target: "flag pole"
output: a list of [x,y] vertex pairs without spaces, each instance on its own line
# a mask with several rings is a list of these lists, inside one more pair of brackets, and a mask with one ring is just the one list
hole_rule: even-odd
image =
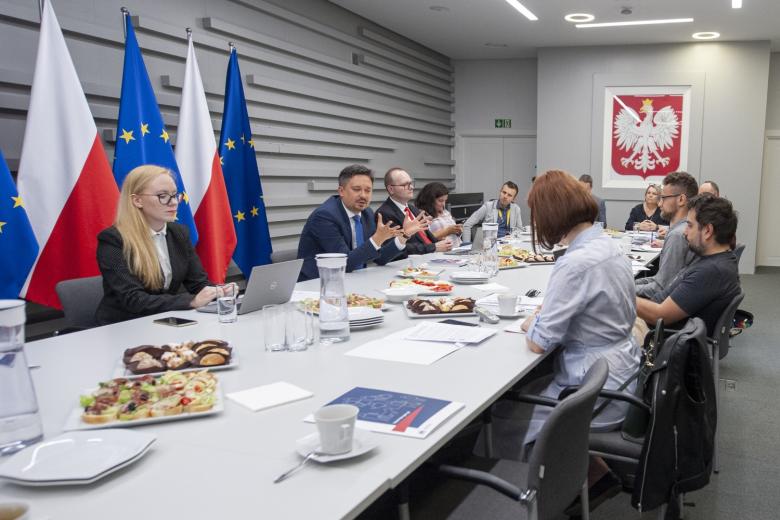
[[189,27],[188,27],[184,30],[186,31],[187,38],[189,41],[192,37],[192,29]]
[[232,54],[232,53],[235,49],[235,46],[233,42],[231,41],[228,42],[229,49],[229,53]]
[[126,21],[126,17],[129,15],[129,11],[126,7],[122,6],[120,9],[121,12],[123,17],[123,26],[122,24],[124,37],[126,40],[127,36]]

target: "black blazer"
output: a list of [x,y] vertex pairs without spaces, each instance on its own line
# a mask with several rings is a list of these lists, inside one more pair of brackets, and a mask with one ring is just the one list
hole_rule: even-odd
[[[172,279],[168,290],[151,291],[145,288],[140,279],[130,272],[122,251],[123,243],[122,237],[116,228],[111,226],[98,234],[97,261],[102,274],[104,294],[96,312],[96,321],[101,324],[107,324],[172,310],[181,310],[190,309],[190,303],[195,295],[206,286],[213,285],[208,279],[200,261],[190,241],[187,226],[175,223],[168,223],[166,237],[172,272]],[[183,285],[187,292],[180,292]]]
[[625,226],[625,230],[632,230],[634,222],[642,222],[647,219],[652,221],[657,225],[669,225],[669,222],[663,219],[661,215],[660,207],[657,207],[652,216],[648,218],[644,210],[644,205],[641,203],[632,208]]
[[[431,243],[426,245],[420,237],[416,234],[407,240],[405,250],[395,259],[401,259],[405,258],[409,255],[419,255],[434,252],[436,247],[435,244],[437,240],[431,232],[427,230],[425,232]],[[392,199],[388,197],[376,211],[377,215],[381,214],[385,225],[390,221],[395,225],[402,226],[406,216],[398,207]],[[420,210],[411,204],[407,205],[415,217],[419,214]]]
[[373,212],[369,207],[361,212],[361,221],[365,240],[361,247],[353,249],[351,225],[339,195],[330,197],[309,216],[300,236],[297,258],[305,259],[298,279],[301,281],[320,277],[314,256],[321,253],[347,253],[347,262],[346,271],[351,272],[356,268],[371,261],[383,265],[397,257],[399,251],[393,240],[389,240],[377,250],[369,239],[375,232],[375,221]]

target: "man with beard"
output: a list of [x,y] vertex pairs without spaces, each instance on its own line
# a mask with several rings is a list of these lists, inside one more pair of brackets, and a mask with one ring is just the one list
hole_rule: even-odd
[[315,278],[319,276],[315,258],[318,253],[342,253],[347,255],[347,272],[366,267],[368,261],[383,265],[399,256],[406,245],[407,237],[427,228],[427,221],[422,217],[414,219],[407,218],[399,224],[384,223],[380,216],[375,222],[373,212],[370,207],[374,179],[372,170],[364,166],[355,164],[344,168],[339,175],[338,194],[331,197],[311,213],[301,233],[297,257],[304,259],[299,281]]
[[723,311],[740,290],[737,259],[730,247],[737,228],[737,216],[729,200],[709,195],[694,197],[688,204],[688,212],[685,233],[690,248],[699,258],[673,284],[660,295],[660,303],[637,297],[637,315],[649,323],[655,323],[659,317],[670,326],[689,317],[699,317],[706,323],[708,337],[714,336],[716,323]]
[[666,289],[677,274],[695,260],[695,256],[690,250],[684,234],[686,228],[688,211],[687,207],[688,201],[697,195],[698,187],[696,180],[689,174],[685,172],[672,172],[664,178],[661,193],[659,197],[661,201],[661,217],[671,223],[660,255],[658,272],[652,277],[640,278],[635,281],[637,296],[660,302],[662,293]]

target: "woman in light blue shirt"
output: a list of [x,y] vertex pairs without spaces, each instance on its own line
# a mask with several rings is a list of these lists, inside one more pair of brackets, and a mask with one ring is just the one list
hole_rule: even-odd
[[[616,389],[634,374],[640,363],[640,350],[632,336],[632,328],[636,318],[634,282],[630,263],[614,241],[593,224],[599,211],[596,203],[575,178],[562,171],[550,171],[536,179],[528,196],[533,232],[542,247],[549,249],[559,242],[569,246],[566,254],[558,259],[551,275],[541,309],[523,323],[527,345],[534,352],[541,353],[557,347],[562,350],[555,360],[553,379],[541,394],[556,398],[566,386],[581,384],[585,373],[598,358],[605,358],[609,366],[609,376],[604,388]],[[592,429],[605,431],[618,427],[627,412],[627,404],[611,401],[592,423]],[[535,407],[525,439],[526,444],[534,440],[550,412],[548,407]],[[626,391],[633,392],[634,382]]]

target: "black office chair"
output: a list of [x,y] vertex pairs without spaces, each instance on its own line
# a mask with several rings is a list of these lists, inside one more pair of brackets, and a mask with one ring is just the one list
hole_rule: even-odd
[[92,328],[98,325],[95,316],[96,310],[103,296],[103,280],[101,275],[92,277],[82,278],[61,281],[54,287],[63,307],[63,311],[69,328],[80,330]]
[[[649,511],[658,508],[658,518],[679,518],[684,493],[704,487],[708,482],[714,463],[717,413],[715,384],[711,368],[711,353],[708,348],[705,324],[698,318],[692,318],[682,328],[664,340],[657,326],[652,350],[645,358],[644,372],[639,379],[637,392],[644,402],[636,403],[637,396],[632,394],[602,391],[603,396],[633,404],[621,430],[606,432],[591,432],[590,437],[590,454],[605,459],[621,480],[624,490],[632,493],[632,505],[641,511]],[[700,453],[685,450],[690,443],[700,447]],[[701,420],[701,428],[691,428],[691,423]],[[688,413],[694,408],[696,413]]]
[[[510,460],[495,460],[472,456],[466,463],[466,467],[447,465],[438,466],[438,471],[450,478],[478,484],[446,517],[451,520],[459,519],[489,518],[496,520],[504,518],[516,520],[520,519],[547,520],[559,517],[577,496],[581,494],[583,518],[588,518],[588,495],[587,474],[589,462],[588,451],[588,433],[595,402],[608,376],[608,364],[601,358],[588,371],[579,389],[561,401],[538,396],[526,396],[536,404],[554,407],[541,430],[527,463]],[[429,500],[412,510],[413,517],[429,519],[434,516],[431,511],[441,510],[443,505]],[[450,498],[454,495],[446,489],[438,489],[430,496]],[[448,479],[442,486],[456,489],[457,484]],[[489,471],[473,468],[491,466]],[[486,488],[498,491],[503,497]]]

